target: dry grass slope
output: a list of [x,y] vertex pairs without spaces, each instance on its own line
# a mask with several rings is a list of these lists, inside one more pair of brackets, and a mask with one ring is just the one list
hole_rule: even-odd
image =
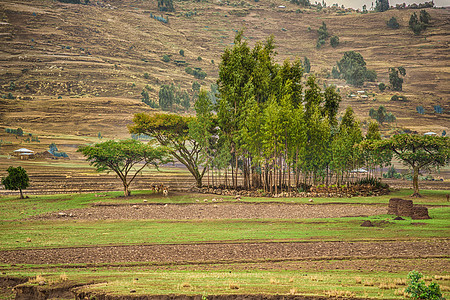
[[[150,17],[150,13],[161,15],[156,6],[156,1],[111,0],[99,5],[76,5],[47,0],[11,0],[0,3],[0,94],[11,92],[20,98],[13,100],[1,100],[0,127],[21,127],[30,132],[96,135],[100,131],[110,137],[127,135],[125,125],[130,122],[133,112],[151,110],[140,101],[140,93],[147,84],[151,87],[150,97],[156,101],[160,84],[174,83],[190,90],[193,81],[200,81],[185,72],[185,66],[201,67],[209,76],[201,82],[205,88],[217,79],[220,57],[225,47],[231,46],[236,31],[245,27],[245,34],[251,45],[274,34],[277,47],[277,61],[307,56],[311,61],[313,70],[323,82],[337,84],[344,99],[342,109],[351,104],[361,119],[367,119],[369,108],[384,105],[398,117],[398,125],[424,132],[430,130],[438,132],[449,131],[448,121],[450,106],[448,101],[450,74],[448,59],[450,9],[429,9],[432,19],[432,25],[420,36],[414,36],[407,26],[412,10],[392,10],[382,13],[359,14],[355,12],[337,13],[330,9],[319,12],[279,0],[261,1],[229,1],[175,2],[176,12],[162,14],[170,20],[165,24]],[[410,100],[405,103],[393,103],[388,101],[394,93],[390,91],[380,93],[374,84],[368,84],[361,89],[378,93],[367,100],[346,97],[362,88],[349,87],[343,82],[327,78],[333,65],[349,50],[359,51],[366,60],[368,67],[377,71],[379,82],[388,83],[388,68],[392,66],[405,66],[407,73],[402,94]],[[327,43],[322,49],[316,50],[317,30],[322,21],[326,22],[329,32],[339,36],[341,43],[336,49]],[[387,29],[386,21],[393,16],[397,18],[401,26],[398,30]],[[433,113],[432,105],[440,105],[445,111],[439,115]],[[426,109],[427,115],[418,115],[415,108],[420,104]],[[171,56],[171,62],[162,62],[164,54]],[[15,90],[8,89],[12,80],[15,84]],[[176,64],[174,60],[185,61],[186,65]],[[185,54],[179,55],[181,48]]]

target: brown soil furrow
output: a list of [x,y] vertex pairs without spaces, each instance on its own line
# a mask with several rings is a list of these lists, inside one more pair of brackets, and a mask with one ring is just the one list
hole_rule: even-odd
[[324,259],[357,259],[362,257],[375,259],[390,258],[413,258],[450,256],[450,245],[449,240],[440,240],[438,241],[428,241],[413,242],[409,241],[395,242],[334,242],[290,243],[239,243],[217,244],[192,244],[158,245],[113,246],[99,247],[23,250],[0,251],[0,262],[10,264],[40,264],[99,263],[134,262],[175,263],[186,262],[250,261],[265,260],[294,260],[323,258]]

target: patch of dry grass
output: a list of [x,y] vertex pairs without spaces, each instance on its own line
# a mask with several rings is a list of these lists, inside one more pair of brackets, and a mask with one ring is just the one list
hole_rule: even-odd
[[352,292],[347,290],[328,290],[330,291],[325,291],[325,295],[329,297],[342,298],[351,298],[355,297],[355,293]]
[[30,283],[38,283],[42,281],[45,281],[45,278],[41,275],[39,274],[34,277],[36,278],[31,278],[27,281]]

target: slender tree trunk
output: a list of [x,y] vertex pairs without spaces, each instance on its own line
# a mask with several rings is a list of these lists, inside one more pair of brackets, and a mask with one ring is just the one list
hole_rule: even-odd
[[238,160],[237,153],[235,153],[235,174],[236,172],[235,177],[235,189],[237,189],[238,183]]
[[281,155],[279,157],[279,175],[278,182],[280,190],[280,193],[284,192],[283,191],[283,165]]
[[231,178],[232,182],[230,186],[234,186],[235,182],[234,176],[235,177],[233,162],[231,165]]
[[290,195],[291,191],[291,174],[290,165],[288,162],[287,166],[288,170],[288,192]]
[[225,169],[225,188],[228,189],[228,164]]
[[22,189],[19,189],[20,195],[20,199],[24,199],[24,197]]
[[126,182],[127,181],[123,181],[124,191],[124,196],[127,197],[130,195],[129,186]]
[[419,168],[418,166],[414,166],[413,169],[413,182],[414,194],[413,192],[412,197],[421,197],[420,193],[419,192],[418,175],[419,177]]

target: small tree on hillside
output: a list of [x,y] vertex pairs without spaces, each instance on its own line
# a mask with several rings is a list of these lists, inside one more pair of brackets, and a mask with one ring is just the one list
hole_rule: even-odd
[[121,180],[123,185],[125,198],[130,195],[130,185],[137,175],[147,166],[151,164],[157,167],[159,165],[167,162],[166,156],[167,156],[166,150],[160,147],[154,147],[149,144],[144,144],[139,141],[131,139],[132,140],[114,141],[112,140],[92,145],[81,146],[77,151],[82,153],[93,166],[96,167],[98,172],[106,171],[108,172],[113,171]]
[[421,32],[422,31],[426,29],[426,24],[422,22],[420,22],[418,18],[416,13],[414,12],[411,16],[409,22],[409,26],[412,31],[417,35],[419,35]]
[[318,32],[318,39],[316,47],[319,48],[324,44],[325,44],[325,40],[331,35],[328,32],[325,21],[324,23],[323,21],[322,24],[319,28],[317,32]]
[[419,15],[420,22],[424,23],[425,24],[429,24],[429,23],[431,19],[431,15],[425,10],[421,10],[420,13],[420,17]]
[[303,63],[304,72],[306,73],[310,73],[311,67],[310,61],[305,55]]
[[161,11],[171,12],[175,11],[173,4],[173,0],[158,0],[158,9]]
[[387,22],[387,26],[390,28],[394,29],[398,29],[400,26],[396,18],[394,17],[390,17],[392,18],[388,21]]
[[376,72],[372,70],[368,70],[366,67],[366,63],[364,59],[360,53],[353,51],[345,51],[343,58],[336,64],[339,70],[340,76],[346,80],[350,84],[357,86],[363,85],[364,81],[368,80],[372,81],[376,79]]
[[395,122],[396,118],[392,113],[386,111],[386,108],[383,106],[378,106],[380,107],[376,110],[373,108],[371,108],[369,112],[369,116],[374,119],[379,123],[382,125],[385,121],[386,122],[390,123]]
[[394,91],[402,91],[403,78],[399,77],[401,76],[405,76],[406,74],[406,70],[402,67],[398,67],[397,69],[395,68],[389,68],[389,79],[391,86]]
[[7,169],[8,175],[8,176],[4,178],[2,178],[1,182],[5,187],[5,189],[10,190],[19,190],[20,192],[20,198],[22,199],[24,198],[22,190],[27,188],[29,185],[29,178],[26,172],[27,171],[20,166],[16,168],[11,166]]
[[339,44],[339,37],[335,35],[330,38],[330,43],[333,48],[336,48]]

